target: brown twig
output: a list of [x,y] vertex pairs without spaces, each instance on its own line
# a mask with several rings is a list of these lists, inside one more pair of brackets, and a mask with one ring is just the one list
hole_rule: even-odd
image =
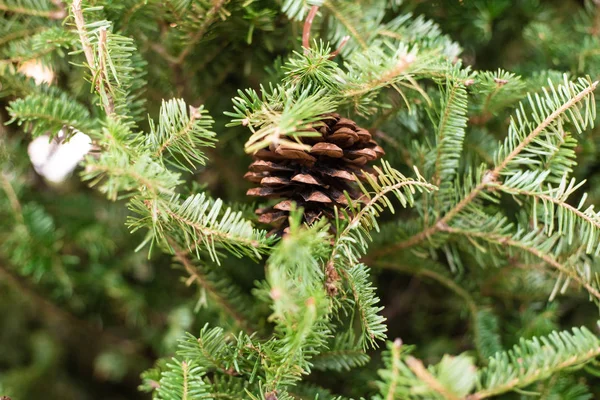
[[[71,7],[84,54],[88,65],[94,76],[95,72],[94,68],[95,64],[94,52],[87,33],[85,21],[83,15],[83,11],[81,7],[82,0],[74,0]],[[103,70],[103,53],[106,43],[106,31],[104,28],[100,33],[99,49],[100,55],[100,62],[99,71]],[[106,92],[107,101],[103,101],[103,106],[106,113],[109,117],[114,114],[114,101],[110,95]],[[98,76],[95,83],[96,91],[100,93],[102,90],[100,83],[103,76]],[[106,78],[106,73],[103,71],[104,78]]]
[[337,49],[330,54],[329,58],[330,60],[334,58],[340,53],[342,49],[346,44],[350,38],[348,35],[343,37]]
[[[312,25],[315,17],[319,9],[319,6],[312,6],[308,14],[304,24],[302,38],[302,45],[304,48],[304,54],[307,54],[310,47],[310,34]],[[343,37],[338,48],[329,55],[330,60],[334,58],[339,54],[342,49],[346,44],[350,38],[348,35]]]
[[94,59],[93,50],[90,42],[87,35],[87,31],[85,27],[85,21],[83,17],[83,12],[81,6],[82,0],[73,0],[72,7],[71,7],[78,32],[85,56],[89,67],[92,68],[94,64]]
[[304,23],[302,39],[302,44],[305,49],[305,55],[310,47],[310,33],[313,22],[316,15],[320,7],[315,5],[316,6],[312,6]]

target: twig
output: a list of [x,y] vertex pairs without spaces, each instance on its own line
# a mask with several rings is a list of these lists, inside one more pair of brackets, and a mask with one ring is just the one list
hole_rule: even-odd
[[251,325],[247,318],[238,312],[228,300],[219,294],[215,287],[203,276],[201,275],[187,256],[187,252],[181,250],[173,240],[169,240],[169,243],[174,250],[176,260],[183,266],[190,276],[191,280],[196,282],[210,294],[213,298],[236,322],[246,333],[252,333]]
[[[95,62],[93,49],[88,37],[86,26],[81,7],[82,0],[74,0],[71,7],[83,50],[88,66],[94,75],[94,70]],[[106,92],[107,101],[103,101],[103,107],[108,117],[114,114],[114,102],[111,96]],[[106,30],[101,30],[100,34],[99,51],[103,51],[106,44]],[[101,92],[101,88],[100,84],[102,77],[98,76],[95,83],[96,90],[100,93]],[[100,63],[102,64],[102,53],[101,52]],[[102,65],[99,68],[102,72]],[[105,78],[107,77],[103,72]]]
[[310,47],[310,33],[313,22],[316,15],[320,7],[315,5],[316,6],[312,6],[305,21],[303,29],[302,44],[305,49],[305,55]]
[[[98,53],[99,67],[99,71],[101,72],[98,76],[99,80],[96,87],[99,89],[102,87],[100,81],[101,77],[104,77],[107,84],[110,82],[106,79],[108,75],[106,71],[106,65],[104,56],[107,51],[106,42],[107,44],[107,30],[103,27],[99,32]],[[114,112],[114,101],[112,97],[108,93],[106,90],[106,103],[104,104],[106,112],[110,117]]]
[[[359,224],[366,213],[378,202],[389,193],[398,190],[407,185],[418,186],[432,190],[437,189],[434,185],[424,182],[411,179],[397,183],[391,186],[384,187],[384,190],[378,192],[365,204],[364,204],[359,212],[355,214],[337,238],[340,238],[349,235],[350,231],[356,228],[357,224]],[[329,259],[334,262],[337,257],[339,250],[339,239],[334,247],[330,256]]]
[[10,182],[4,173],[1,173],[0,178],[0,183],[8,198],[12,209],[15,214],[15,218],[22,224],[24,223],[22,212],[22,208],[15,191]]
[[400,361],[400,349],[402,345],[402,342],[400,338],[396,338],[393,343],[391,351],[392,355],[391,366],[392,369],[391,374],[391,380],[386,396],[386,400],[394,400],[395,396],[396,389],[398,384],[398,379],[399,373],[398,368],[398,364]]
[[348,35],[343,37],[337,49],[330,54],[329,58],[330,60],[334,58],[340,53],[342,49],[346,44],[350,38]]
[[[319,9],[319,6],[312,6],[308,14],[303,27],[302,44],[304,48],[304,54],[307,54],[310,47],[310,33],[313,22],[316,15]],[[346,44],[351,37],[348,35],[343,37],[338,48],[329,55],[330,60],[334,58],[339,54],[342,49]]]
[[[539,368],[533,373],[529,374],[523,378],[514,378],[502,385],[494,387],[491,389],[485,389],[477,392],[466,397],[466,400],[480,400],[496,396],[513,390],[520,387],[525,387],[539,380],[539,374],[540,370]],[[580,365],[583,362],[594,359],[600,355],[600,347],[596,347],[579,357],[575,356],[569,358],[561,363],[554,365],[555,371],[559,371]]]
[[83,17],[83,12],[81,6],[82,0],[73,0],[72,6],[72,10],[78,32],[85,56],[89,67],[92,68],[94,64],[94,59],[93,50],[90,42],[87,35],[87,31],[85,27],[85,21]]
[[442,395],[444,399],[453,400],[460,400],[458,397],[451,393],[425,368],[422,361],[412,356],[408,356],[405,361],[407,365],[411,370],[420,380],[424,382],[432,389],[436,392]]

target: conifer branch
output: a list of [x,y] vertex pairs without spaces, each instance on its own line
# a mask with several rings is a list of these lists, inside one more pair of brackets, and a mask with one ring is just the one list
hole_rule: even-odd
[[518,155],[550,125],[575,105],[588,97],[596,88],[599,82],[598,80],[590,84],[576,95],[564,103],[547,117],[523,140],[507,155],[503,159],[490,173],[490,180],[494,181],[514,158]]
[[372,253],[372,257],[384,256],[403,249],[415,246],[448,226],[449,222],[485,190],[488,184],[496,182],[499,176],[513,159],[517,156],[548,127],[558,119],[563,118],[563,115],[583,100],[588,99],[591,94],[596,88],[598,81],[590,84],[574,96],[568,99],[542,120],[539,123],[524,139],[517,144],[514,149],[499,162],[493,170],[487,172],[483,177],[482,181],[477,185],[458,203],[452,208],[442,217],[419,233],[414,235],[407,239],[396,244]]
[[444,399],[451,400],[461,400],[457,396],[447,391],[445,387],[425,368],[422,361],[412,356],[407,356],[405,362],[406,364],[415,375],[419,379],[428,385],[432,389],[436,392],[443,396]]
[[357,42],[363,50],[367,50],[368,46],[363,37],[356,29],[354,25],[343,15],[341,11],[337,9],[335,5],[332,4],[330,0],[324,1],[323,6],[329,10],[335,17],[339,21],[341,22],[351,35]]
[[209,253],[212,260],[219,263],[215,245],[222,245],[239,256],[245,254],[259,259],[269,246],[272,240],[266,238],[266,233],[253,228],[249,221],[242,218],[241,213],[232,211],[229,207],[224,210],[224,214],[220,217],[221,208],[223,204],[220,198],[213,203],[203,194],[188,197],[181,205],[175,197],[176,203],[168,204],[164,212],[178,226],[182,228],[188,247],[192,242],[196,248],[202,244]]
[[193,49],[196,44],[202,39],[208,30],[211,25],[215,22],[218,17],[219,13],[221,9],[229,0],[212,0],[212,6],[204,16],[204,20],[201,25],[197,28],[196,32],[188,43],[175,60],[176,63],[179,64],[183,63],[185,59]]
[[584,327],[573,329],[572,333],[567,331],[559,332],[553,332],[545,337],[535,337],[531,340],[523,340],[510,351],[499,353],[490,358],[490,366],[478,372],[483,389],[467,396],[466,400],[480,400],[518,389],[547,378],[556,372],[578,367],[583,365],[600,356],[600,343],[597,337]]
[[[516,187],[505,184],[489,184],[490,188],[499,190],[512,195],[528,196],[534,199],[534,202],[540,200],[543,204],[549,203],[553,204],[557,207],[558,211],[554,212],[554,207],[550,206],[551,209],[544,207],[546,230],[549,235],[552,231],[554,226],[553,218],[557,213],[559,217],[559,233],[566,233],[571,243],[575,229],[569,229],[578,224],[584,229],[579,231],[579,240],[586,243],[586,253],[595,253],[600,245],[597,241],[598,231],[600,231],[600,215],[593,211],[593,206],[584,211],[580,210],[587,195],[583,196],[578,207],[574,207],[567,202],[567,196],[578,187],[567,187],[566,182],[556,189],[550,188],[545,192]],[[534,211],[534,223],[537,223],[537,216]]]
[[87,62],[90,69],[95,65],[94,58],[93,49],[89,40],[87,32],[86,25],[83,15],[83,11],[81,7],[82,0],[73,0],[71,6],[73,14],[77,29],[85,56]]
[[59,20],[65,18],[67,14],[65,10],[62,6],[62,1],[55,1],[60,7],[53,10],[42,10],[9,5],[4,2],[0,3],[0,11],[10,12],[11,13],[27,15],[37,17],[42,17],[47,18],[53,20]]
[[229,314],[241,329],[250,334],[253,330],[250,321],[243,315],[237,311],[235,307],[225,298],[220,294],[218,290],[202,275],[188,258],[186,252],[182,250],[175,244],[173,240],[169,240],[170,243],[174,250],[175,259],[182,265],[190,276],[197,284],[208,292],[213,299],[215,301]]
[[589,283],[573,270],[562,264],[549,254],[537,248],[533,247],[514,239],[510,236],[505,236],[487,232],[480,232],[467,230],[446,226],[440,229],[445,232],[469,237],[480,238],[486,241],[500,245],[513,247],[529,253],[542,260],[562,274],[572,279],[586,289],[590,295],[600,301],[600,291]]

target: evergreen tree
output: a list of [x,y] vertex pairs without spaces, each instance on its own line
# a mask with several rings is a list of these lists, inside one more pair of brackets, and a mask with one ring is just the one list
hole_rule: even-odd
[[0,294],[0,395],[13,399],[386,399],[590,399],[600,397],[598,317],[600,302],[600,214],[593,208],[600,200],[597,160],[599,134],[594,93],[600,74],[600,2],[451,0],[440,2],[365,0],[0,0]]

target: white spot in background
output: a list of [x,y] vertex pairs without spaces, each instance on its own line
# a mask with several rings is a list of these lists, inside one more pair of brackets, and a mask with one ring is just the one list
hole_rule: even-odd
[[28,77],[33,78],[36,84],[39,85],[43,83],[51,84],[54,79],[55,75],[53,71],[48,67],[41,63],[39,60],[34,59],[25,62],[19,67],[18,71]]
[[79,163],[92,148],[92,141],[89,136],[81,132],[74,133],[68,141],[64,141],[64,135],[62,131],[51,141],[49,135],[44,135],[36,138],[28,145],[28,154],[36,172],[52,183],[61,183],[69,176]]

